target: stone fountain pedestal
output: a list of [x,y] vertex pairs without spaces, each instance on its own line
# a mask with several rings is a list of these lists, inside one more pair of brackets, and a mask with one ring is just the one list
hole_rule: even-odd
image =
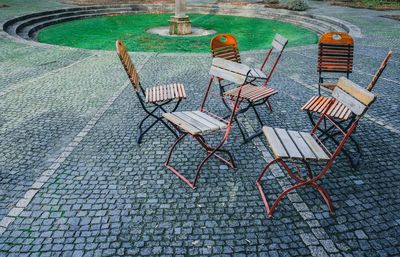
[[187,35],[192,33],[191,24],[191,23],[188,16],[178,17],[173,15],[169,21],[169,33],[172,35]]

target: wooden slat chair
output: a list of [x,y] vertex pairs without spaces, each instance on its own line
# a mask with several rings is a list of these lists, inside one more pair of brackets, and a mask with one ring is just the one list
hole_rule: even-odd
[[[205,109],[205,105],[210,93],[211,86],[215,78],[221,78],[230,82],[240,85],[241,88],[248,83],[249,79],[250,68],[245,65],[220,58],[214,58],[212,64],[210,71],[211,77],[199,111],[187,111],[166,113],[162,115],[180,132],[180,135],[171,148],[166,161],[165,166],[175,174],[183,181],[193,189],[195,189],[201,171],[205,163],[211,156],[215,156],[232,168],[236,168],[233,157],[230,152],[222,148],[229,135],[234,118],[240,102],[238,97],[235,101],[230,115],[227,121],[214,113]],[[206,150],[207,154],[197,168],[193,182],[188,179],[172,166],[170,164],[172,154],[176,146],[188,135],[192,137],[196,141]],[[208,144],[203,136],[208,133],[212,133],[223,132],[223,136],[217,146],[213,147]],[[229,160],[226,159],[217,153],[223,153],[227,155]],[[240,97],[240,89],[238,94]]]
[[[232,61],[233,62],[241,63],[240,51],[239,51],[237,39],[231,34],[223,33],[224,34],[219,34],[213,37],[210,42],[210,46],[212,58],[220,58]],[[231,87],[236,85],[230,82],[225,81],[221,78],[217,78],[220,94],[221,96]],[[226,108],[230,110],[231,107],[224,97],[222,97],[222,101]]]
[[[172,132],[176,136],[177,136],[176,132],[162,119],[162,116],[158,115],[158,111],[166,112],[165,105],[171,104],[175,100],[175,105],[171,111],[175,111],[178,107],[182,99],[186,99],[186,93],[183,84],[178,83],[166,85],[161,85],[144,89],[141,85],[138,74],[125,46],[122,41],[118,40],[116,42],[116,47],[117,53],[133,87],[141,105],[147,116],[142,119],[138,125],[137,138],[137,143],[140,144],[143,136],[157,123],[160,122]],[[142,127],[144,123],[150,116],[156,120],[143,130]]]
[[[266,104],[272,112],[272,106],[269,101],[270,97],[278,93],[277,90],[267,86],[273,74],[285,48],[289,40],[278,34],[276,34],[273,40],[272,45],[267,54],[260,68],[261,69],[252,68],[250,75],[254,80],[263,82],[261,86],[254,83],[247,84],[243,89],[240,97],[242,102],[246,103],[245,107],[240,110],[237,114],[242,114],[251,109],[253,110],[260,125],[260,129],[252,135],[246,136],[239,122],[238,125],[241,133],[245,142],[249,142],[256,137],[262,134],[262,127],[264,124],[257,110],[258,106]],[[224,92],[224,96],[233,99],[237,98],[240,88],[235,88],[228,91]],[[275,58],[271,58],[273,50],[278,52]],[[270,67],[267,70],[266,67]]]
[[[342,150],[346,142],[358,125],[359,121],[376,98],[372,93],[365,89],[360,87],[344,77],[341,77],[333,91],[333,97],[328,104],[328,109],[336,102],[342,104],[351,110],[356,116],[347,131],[343,131],[328,114],[322,113],[318,121],[309,133],[295,131],[283,129],[267,127],[262,128],[275,159],[268,163],[262,171],[256,181],[257,188],[258,188],[268,216],[272,216],[278,204],[283,197],[293,190],[305,186],[310,186],[319,192],[327,205],[330,212],[334,215],[334,210],[331,199],[328,193],[322,186],[317,183],[331,167],[336,158]],[[284,190],[270,206],[264,193],[261,183],[263,177],[270,166],[275,163],[282,165],[289,175],[296,183],[296,184]],[[318,127],[329,121],[343,137],[338,145],[334,144],[325,144],[318,134]],[[323,167],[319,174],[314,175],[310,165],[311,162],[319,162]],[[298,166],[299,162],[303,164],[306,172]],[[334,147],[333,153],[328,149]],[[289,165],[293,166],[292,170]]]
[[336,78],[325,77],[326,74],[330,74],[335,73],[345,74],[348,79],[351,72],[352,74],[353,64],[353,60],[354,42],[352,37],[348,34],[344,32],[327,32],[321,36],[318,46],[318,55],[317,70],[319,75],[318,90],[320,96],[321,94],[321,87],[323,87],[332,90],[336,86],[336,82],[326,82],[327,79],[331,80]]
[[[328,110],[327,107],[332,97],[323,96],[319,95],[320,96],[314,96],[306,103],[301,107],[301,111],[306,111],[312,125],[314,127],[320,114],[324,112],[331,118],[334,119],[337,124],[342,127],[343,130],[346,130],[346,128],[356,116],[351,110],[344,105],[339,102],[335,101]],[[392,55],[392,51],[389,51],[378,69],[366,89],[370,92],[374,88],[380,76],[386,68],[387,64],[390,59]],[[361,149],[356,141],[352,136],[350,139],[354,144],[356,146],[356,150],[358,154],[358,157],[356,161],[354,161],[352,156],[345,149],[344,152],[349,159],[354,169],[358,166],[361,155]],[[327,134],[332,127],[331,126],[322,130]]]

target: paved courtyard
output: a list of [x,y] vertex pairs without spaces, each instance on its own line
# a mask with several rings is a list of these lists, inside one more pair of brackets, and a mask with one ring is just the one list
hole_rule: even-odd
[[[394,54],[374,91],[378,98],[357,130],[356,137],[363,147],[363,160],[358,170],[352,170],[345,156],[340,156],[322,182],[333,198],[337,216],[330,216],[320,196],[313,190],[299,190],[281,202],[273,219],[268,219],[255,184],[256,179],[263,166],[272,158],[262,137],[242,146],[238,128],[234,126],[226,148],[234,153],[239,168],[234,172],[216,160],[207,162],[197,188],[194,192],[163,166],[173,136],[160,125],[145,137],[141,145],[135,144],[136,126],[143,114],[115,52],[97,51],[33,44],[15,40],[1,30],[0,35],[0,256],[77,256],[188,255],[335,256],[400,256],[400,119],[400,22],[380,16],[400,13],[400,11],[378,11],[328,6],[314,1],[309,12],[341,19],[360,27],[363,37],[355,39],[355,67],[350,79],[365,87],[389,49],[394,49]],[[316,45],[286,49],[271,84],[280,91],[272,100],[274,111],[271,115],[266,110],[261,114],[268,125],[299,130],[310,130],[307,115],[298,109],[317,92]],[[184,82],[189,98],[180,106],[180,110],[192,110],[199,106],[207,81],[211,58],[209,54],[183,54],[131,53],[145,87],[168,82]],[[65,7],[60,1],[33,0],[4,1],[10,7],[0,8],[0,22],[28,13]],[[173,160],[188,176],[201,159],[203,151],[187,140]],[[289,181],[277,167],[270,177],[269,194],[276,195]],[[265,51],[242,52],[244,63],[260,64]],[[254,117],[248,116],[243,120],[249,131],[255,126]],[[224,108],[219,104],[214,108]]]

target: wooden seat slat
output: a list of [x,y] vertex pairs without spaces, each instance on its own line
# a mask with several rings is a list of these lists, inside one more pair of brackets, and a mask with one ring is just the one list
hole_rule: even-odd
[[339,117],[339,119],[345,120],[350,116],[351,112],[346,106]]
[[193,111],[194,114],[204,119],[209,121],[210,123],[214,124],[220,128],[221,129],[223,129],[227,127],[228,126],[224,123],[200,111]]
[[313,152],[318,160],[329,160],[330,158],[323,149],[317,142],[313,137],[313,136],[309,134],[304,132],[300,132],[300,134]]
[[269,127],[264,126],[263,129],[264,135],[265,135],[269,145],[273,152],[276,158],[280,157],[281,158],[303,159],[310,160],[322,160],[326,161],[330,158],[320,145],[316,141],[311,134],[295,131]]
[[285,148],[282,144],[278,136],[272,127],[263,127],[263,132],[267,139],[268,143],[271,148],[273,152],[276,157],[286,158],[289,157],[288,153],[287,153]]
[[[245,99],[249,101],[254,102],[264,99],[273,95],[279,92],[272,88],[268,87],[261,87],[250,85],[244,85],[241,92],[240,98]],[[225,96],[233,97],[237,97],[239,90],[238,88],[235,88],[224,93]]]
[[224,128],[227,126],[224,124],[222,124],[226,126],[220,126],[212,122],[211,122],[207,119],[206,119],[192,111],[184,111],[183,113],[188,116],[196,120],[197,120],[203,124],[209,127],[211,131],[212,131]]
[[195,135],[201,133],[201,131],[197,128],[193,126],[187,122],[181,119],[172,113],[164,113],[163,116],[166,119],[179,127],[183,130],[193,135]]
[[309,108],[313,105],[314,101],[316,101],[319,96],[313,96],[307,103],[302,106],[301,110],[308,110],[312,108]]
[[313,109],[315,109],[318,105],[319,107],[319,103],[322,101],[323,101],[324,98],[317,98],[315,102],[314,102],[310,108]]
[[297,148],[293,141],[289,135],[286,130],[278,128],[274,128],[274,129],[276,133],[286,150],[289,155],[290,158],[300,159],[304,158],[303,157]]
[[184,84],[180,84],[182,92],[182,97],[186,98],[186,94],[185,89],[183,85]]
[[226,128],[227,125],[204,113],[199,111],[187,111],[183,112],[179,112],[167,113],[163,114],[165,118],[183,130],[193,135],[214,131]]
[[250,101],[255,102],[269,97],[277,93],[278,93],[278,91],[274,89],[270,88],[265,89],[262,93],[261,93],[255,96],[254,96],[249,99]]
[[204,124],[197,119],[195,119],[188,115],[182,112],[173,112],[173,116],[174,115],[178,117],[182,120],[195,127],[201,131],[202,132],[207,131],[212,129],[214,127],[210,127],[205,124]]
[[325,110],[327,107],[331,102],[332,98],[326,98],[326,100],[323,105],[319,108],[317,112],[321,112],[325,111]]
[[288,132],[293,141],[305,159],[318,159],[300,134],[299,132],[295,131],[288,130]]
[[171,91],[169,85],[165,85],[165,89],[167,93],[167,99],[171,99],[172,98],[171,93]]
[[165,101],[169,100],[180,99],[186,98],[186,94],[185,92],[184,85],[183,84],[179,84],[178,83],[180,92],[178,92],[178,88],[176,84],[170,84],[166,85],[161,85],[154,87],[150,88],[146,88],[146,95],[145,102],[148,103],[152,103]]
[[145,102],[149,102],[149,90],[150,92],[149,88],[146,88],[145,91],[146,96],[145,97]]

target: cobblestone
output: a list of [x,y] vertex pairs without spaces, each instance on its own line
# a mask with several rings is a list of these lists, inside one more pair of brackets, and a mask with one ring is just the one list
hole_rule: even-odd
[[[398,236],[400,230],[398,157],[400,136],[396,131],[399,99],[400,40],[398,35],[399,23],[380,17],[381,12],[328,6],[321,3],[309,12],[344,19],[360,27],[365,37],[356,39],[355,69],[350,78],[366,86],[388,49],[396,49],[393,58],[375,89],[378,99],[358,128],[356,136],[362,142],[363,152],[362,164],[358,170],[352,170],[344,157],[340,156],[323,182],[334,200],[337,216],[331,217],[317,194],[310,190],[302,190],[281,202],[272,220],[267,218],[254,182],[265,163],[265,156],[258,150],[266,143],[262,138],[255,143],[240,145],[241,137],[235,125],[226,147],[234,153],[239,167],[234,172],[214,159],[207,163],[196,191],[190,190],[163,166],[165,155],[174,137],[158,126],[138,146],[135,142],[135,127],[143,114],[131,87],[123,88],[127,79],[114,52],[100,52],[49,46],[33,45],[12,41],[0,31],[0,109],[0,168],[0,256],[61,256],[192,255],[281,256],[395,256],[400,255]],[[261,113],[268,125],[309,131],[310,125],[305,114],[299,111],[300,106],[316,92],[316,46],[308,46],[286,50],[271,84],[280,91],[272,100],[274,112],[270,114],[264,109]],[[133,58],[137,67],[143,66],[140,75],[144,86],[180,81],[185,84],[189,98],[181,106],[181,110],[193,110],[199,105],[208,77],[208,70],[211,58],[208,54],[170,54],[134,53]],[[36,0],[34,5],[28,5],[22,0],[11,1],[10,7],[0,9],[0,20],[25,13],[65,6],[57,1]],[[204,154],[188,140],[180,147],[173,161],[189,177]],[[269,177],[268,194],[273,196],[289,183],[281,170],[275,168]],[[243,52],[243,61],[253,64],[261,63],[265,51]],[[245,117],[250,127],[255,127],[254,118],[250,113]],[[211,108],[224,112],[221,102],[214,101]],[[209,136],[208,140],[215,143],[217,138]]]

